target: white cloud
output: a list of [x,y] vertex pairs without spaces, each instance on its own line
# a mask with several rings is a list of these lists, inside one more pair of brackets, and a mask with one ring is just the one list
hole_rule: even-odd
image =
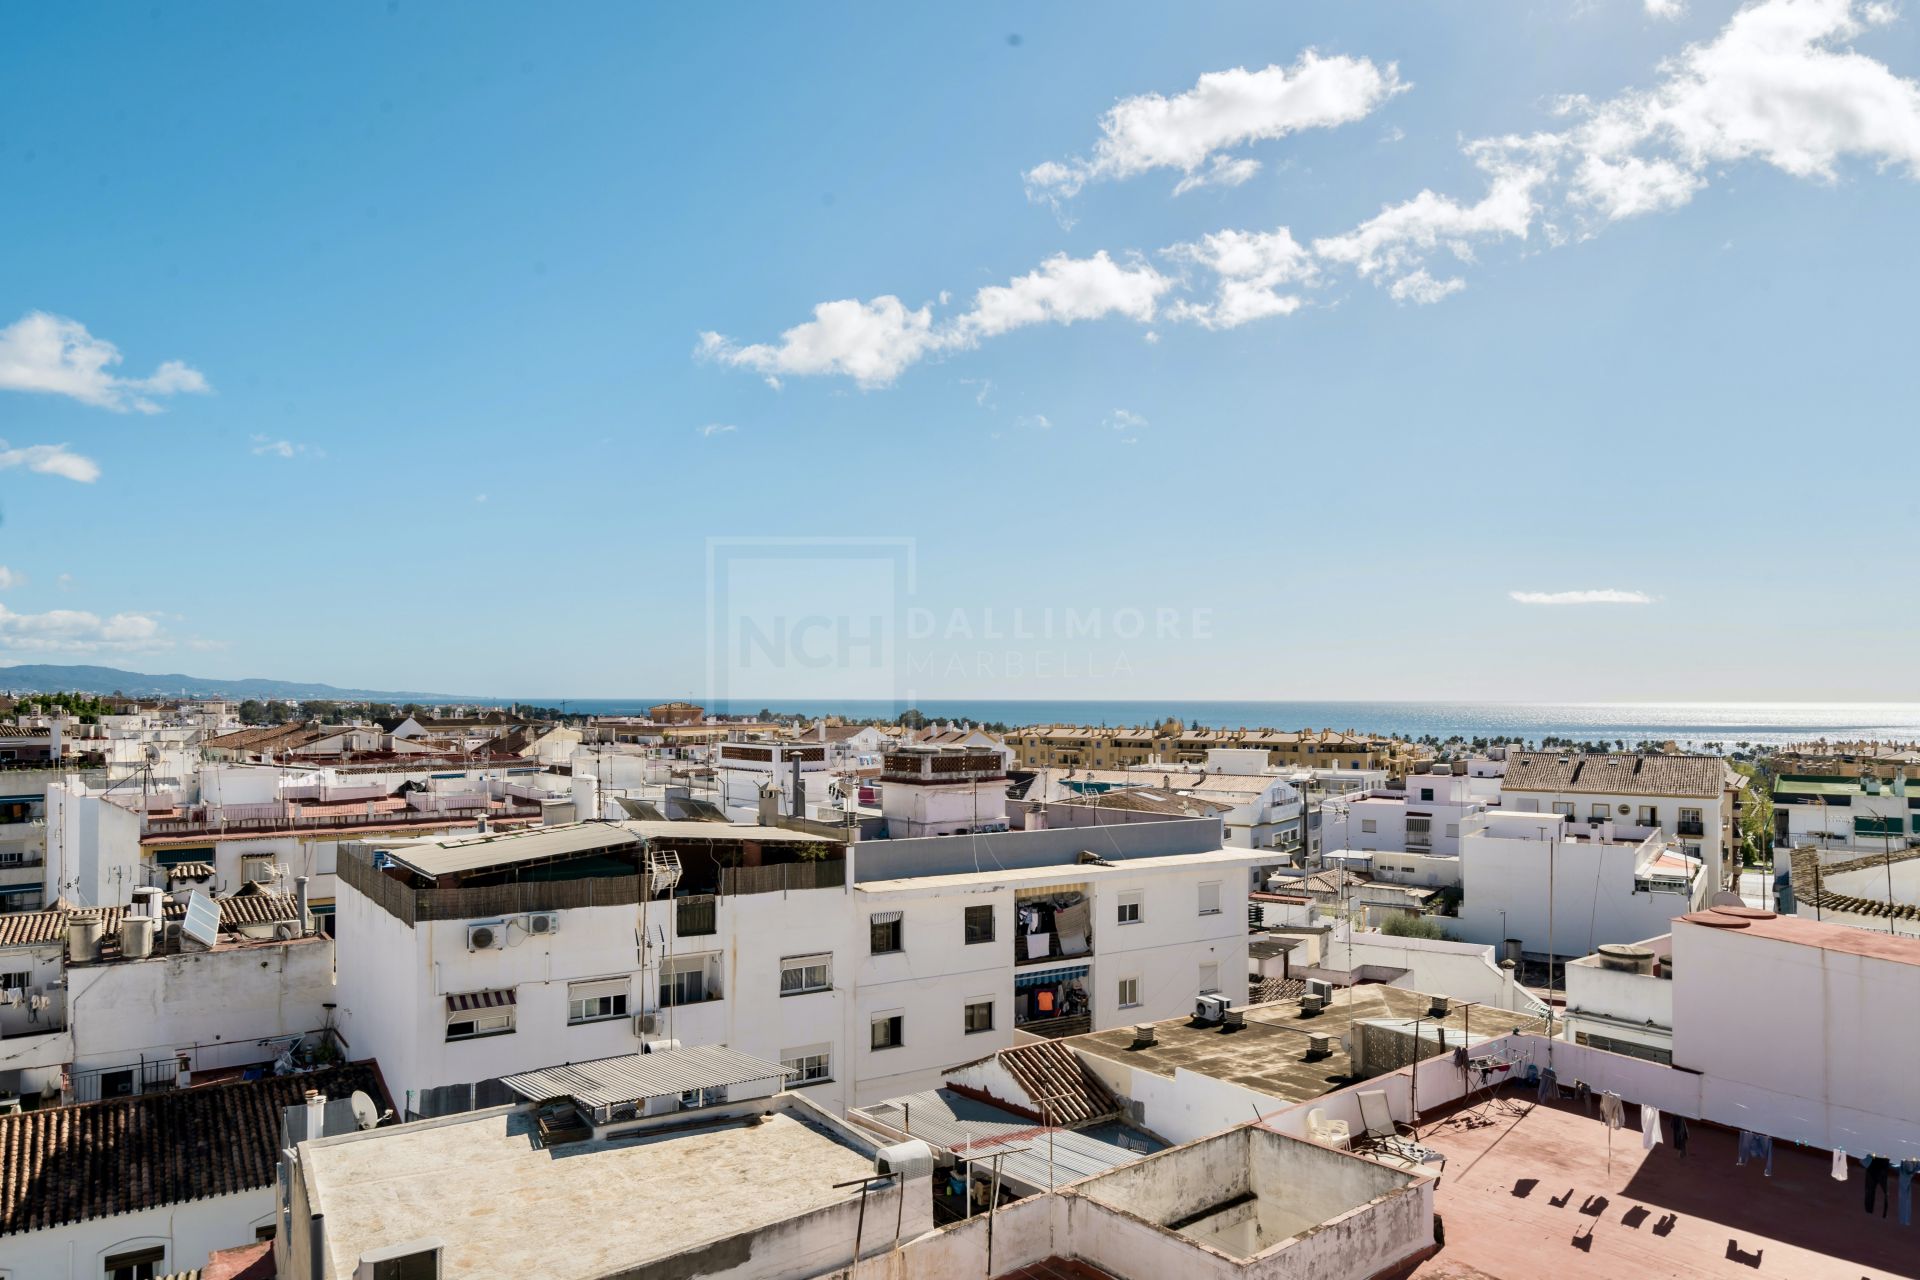
[[1192,89],[1169,98],[1153,92],[1120,100],[1100,121],[1102,135],[1090,157],[1040,163],[1024,175],[1030,196],[1050,201],[1072,197],[1091,181],[1131,178],[1154,168],[1174,168],[1186,175],[1175,193],[1215,182],[1233,186],[1253,176],[1258,163],[1220,156],[1222,151],[1308,128],[1333,127],[1363,118],[1404,88],[1393,63],[1382,68],[1365,58],[1321,55],[1308,49],[1289,67],[1273,65],[1252,72],[1243,67],[1202,74]]
[[477,504],[486,504],[489,500],[489,495],[486,493],[479,493],[474,496],[473,501]]
[[1489,191],[1477,202],[1467,205],[1427,189],[1401,204],[1392,205],[1346,234],[1314,240],[1314,252],[1328,261],[1350,266],[1362,277],[1409,274],[1426,255],[1442,243],[1463,260],[1471,257],[1473,240],[1510,237],[1527,238],[1536,210],[1535,191],[1550,175],[1546,166],[1515,158],[1493,146],[1477,143],[1469,152],[1490,176]]
[[1311,284],[1317,268],[1310,251],[1296,242],[1286,227],[1273,232],[1222,231],[1206,236],[1200,241],[1177,244],[1164,251],[1169,258],[1210,270],[1217,278],[1216,294],[1210,303],[1176,302],[1168,311],[1173,318],[1194,321],[1209,329],[1228,329],[1254,320],[1291,313],[1304,304],[1297,292],[1281,292],[1284,286]]
[[710,423],[696,428],[697,433],[704,438],[711,438],[721,435],[735,432],[738,428],[732,424]]
[[[1401,303],[1434,304],[1466,288],[1464,276],[1436,262],[1472,264],[1487,246],[1514,241],[1555,246],[1597,234],[1617,220],[1683,207],[1722,167],[1755,159],[1797,177],[1833,182],[1848,158],[1920,176],[1920,85],[1850,46],[1852,38],[1897,16],[1888,5],[1850,0],[1753,0],[1717,32],[1658,65],[1653,86],[1602,99],[1566,97],[1556,107],[1560,128],[1471,139],[1463,153],[1485,177],[1485,189],[1471,200],[1427,188],[1342,232],[1304,241],[1287,228],[1218,231],[1161,251],[1183,274],[1172,277],[1137,259],[1055,256],[1029,274],[977,292],[970,310],[941,323],[930,306],[910,311],[894,296],[820,304],[812,321],[787,331],[776,344],[739,347],[716,333],[701,336],[704,355],[765,374],[841,374],[868,386],[884,385],[927,355],[964,348],[1023,326],[1121,316],[1145,325],[1162,316],[1219,331],[1304,308],[1310,291],[1345,273],[1376,283]],[[1187,94],[1127,98],[1103,119],[1103,136],[1090,159],[1042,164],[1027,174],[1029,189],[1051,198],[1073,195],[1088,181],[1172,167],[1186,175],[1179,188],[1245,180],[1255,169],[1223,150],[1299,128],[1357,118],[1404,88],[1394,67],[1308,53],[1291,68],[1211,73]]]
[[816,305],[812,320],[785,330],[778,344],[736,345],[719,333],[702,333],[698,350],[704,356],[733,366],[753,369],[771,377],[834,374],[849,376],[864,387],[886,385],[937,346],[930,306],[909,310],[897,296],[885,295],[866,302],[846,298]]
[[1137,431],[1150,425],[1147,419],[1143,416],[1124,409],[1115,409],[1105,422],[1107,426],[1116,431]]
[[1457,277],[1440,280],[1433,277],[1424,269],[1419,269],[1396,280],[1390,288],[1390,295],[1397,301],[1410,301],[1424,306],[1436,303],[1466,287],[1464,279]]
[[1520,604],[1553,606],[1562,605],[1617,604],[1640,605],[1653,604],[1653,597],[1643,592],[1611,589],[1546,592],[1510,591],[1509,597]]
[[255,434],[250,437],[250,452],[257,456],[270,456],[289,460],[302,457],[321,458],[326,455],[319,448],[285,439],[275,440],[265,435]]
[[80,322],[42,312],[31,312],[0,331],[0,389],[63,395],[87,404],[116,411],[161,412],[155,397],[209,391],[209,385],[202,374],[179,361],[165,361],[147,378],[128,378],[112,372],[123,360],[114,344],[92,336]]
[[21,467],[33,472],[58,476],[81,483],[93,483],[101,473],[99,466],[91,459],[72,452],[64,445],[36,445],[8,448],[5,441],[0,441],[0,470]]
[[1023,276],[976,291],[970,309],[947,321],[936,324],[931,304],[912,311],[891,294],[866,302],[843,300],[816,305],[813,320],[784,331],[778,344],[738,345],[719,333],[702,333],[698,350],[704,357],[770,374],[850,376],[863,388],[887,385],[913,364],[934,353],[975,347],[979,341],[1031,325],[1050,323],[1065,325],[1117,315],[1145,323],[1154,317],[1158,299],[1177,283],[1141,260],[1117,261],[1104,250],[1079,260],[1060,252]]
[[149,650],[170,647],[157,618],[149,614],[122,612],[104,618],[88,611],[54,610],[37,614],[16,613],[0,604],[0,650],[19,652],[84,652]]
[[27,576],[0,564],[0,590],[15,588],[26,585]]
[[1053,424],[1045,414],[1033,414],[1031,415],[1024,415],[1016,419],[1016,425],[1039,430],[1048,430],[1052,428]]
[[1232,188],[1242,185],[1256,176],[1262,167],[1260,161],[1249,158],[1232,158],[1221,155],[1214,155],[1207,169],[1196,171],[1180,181],[1173,189],[1173,195],[1177,197],[1193,190],[1210,186]]
[[1683,0],[1644,0],[1645,12],[1652,17],[1669,20],[1677,19],[1685,12]]
[[1074,259],[1062,252],[1046,260],[1040,267],[1001,286],[987,286],[976,292],[972,310],[956,319],[952,332],[955,345],[965,345],[1021,327],[1048,322],[1066,324],[1117,314],[1141,322],[1151,321],[1159,298],[1176,283],[1144,262],[1118,263],[1103,249],[1087,259]]

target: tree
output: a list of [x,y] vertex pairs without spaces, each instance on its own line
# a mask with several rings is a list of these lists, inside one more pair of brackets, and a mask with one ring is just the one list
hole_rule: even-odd
[[1395,912],[1383,921],[1381,928],[1383,934],[1390,936],[1434,940],[1450,940],[1449,936],[1437,920],[1429,916]]
[[898,722],[905,728],[912,730],[921,730],[927,728],[930,723],[929,718],[916,708],[910,708],[901,713]]

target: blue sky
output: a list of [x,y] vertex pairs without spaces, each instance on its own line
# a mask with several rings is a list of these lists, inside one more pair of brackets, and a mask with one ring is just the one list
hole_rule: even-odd
[[[762,624],[819,612],[859,627],[876,598],[891,638],[873,679],[927,697],[1920,698],[1910,557],[1920,497],[1901,462],[1913,434],[1920,19],[1887,6],[1823,0],[1645,3],[761,7],[757,9],[402,4],[9,7],[0,31],[0,658],[536,697],[711,692],[735,607]],[[842,690],[825,664],[770,655],[729,677],[731,693],[772,698]],[[714,591],[715,539],[792,561],[753,597]]]

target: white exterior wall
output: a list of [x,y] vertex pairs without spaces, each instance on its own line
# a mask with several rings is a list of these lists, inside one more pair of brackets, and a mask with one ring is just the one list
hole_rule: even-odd
[[1582,1033],[1670,1051],[1673,1043],[1674,994],[1676,982],[1668,978],[1603,967],[1596,955],[1565,965],[1563,983],[1566,996],[1565,1039],[1574,1040]]
[[[1711,1117],[1813,1145],[1920,1158],[1920,1122],[1912,1064],[1920,1061],[1920,966],[1753,935],[1741,929],[1715,929],[1681,921],[1674,924],[1673,1064],[1708,1076],[1706,1106]],[[1753,1120],[1727,1120],[1743,1113]]]
[[890,838],[908,838],[968,833],[976,830],[1004,829],[1007,823],[1005,782],[938,784],[883,783],[880,796]]
[[145,883],[140,871],[140,815],[89,792],[84,782],[74,781],[49,785],[47,803],[47,854],[43,864],[43,900],[49,904],[61,896],[81,906],[126,905],[133,886]]
[[256,1228],[273,1225],[276,1220],[274,1191],[271,1185],[241,1193],[105,1217],[25,1234],[0,1236],[0,1280],[97,1280],[104,1275],[104,1260],[110,1255],[159,1246],[168,1251],[155,1275],[203,1267],[212,1251],[253,1241]]
[[[558,933],[536,938],[514,927],[506,950],[468,952],[465,921],[422,922],[411,929],[343,882],[339,898],[339,1026],[353,1057],[376,1057],[398,1105],[408,1108],[425,1088],[481,1081],[543,1066],[636,1052],[642,1044],[628,1019],[567,1026],[567,982],[630,975],[629,1012],[653,1011],[659,994],[656,972],[640,970],[633,941],[638,927],[655,941],[656,954],[715,956],[722,998],[658,1013],[652,1039],[722,1044],[775,1061],[818,1045],[830,1048],[834,1079],[803,1088],[809,1100],[835,1111],[934,1086],[943,1069],[1014,1045],[1014,975],[1056,966],[1087,964],[1095,1029],[1174,1016],[1190,1010],[1204,964],[1218,964],[1217,985],[1237,1004],[1246,999],[1246,857],[1167,867],[1061,867],[1057,883],[1090,885],[1093,956],[1014,968],[1014,888],[992,877],[949,876],[893,887],[884,881],[853,888],[736,895],[718,899],[715,935],[677,938],[671,902],[634,906],[563,910]],[[516,989],[514,1033],[446,1043],[444,996],[506,987]],[[784,956],[832,955],[832,991],[781,996],[779,977]],[[870,916],[889,909],[903,912],[903,953],[870,955]],[[902,1047],[874,1051],[869,1034],[874,1017],[898,1011],[904,1016]],[[965,906],[995,906],[994,941],[965,943]],[[963,1008],[979,998],[996,1004],[993,1030],[967,1034]],[[1117,925],[1118,895],[1141,890],[1145,918],[1138,925]],[[1120,1008],[1117,983],[1122,976],[1140,978],[1140,1006]],[[1200,916],[1200,884],[1220,884],[1220,911]]]
[[1700,906],[1708,897],[1708,876],[1701,874],[1690,899],[1677,893],[1636,891],[1636,870],[1643,856],[1643,845],[1529,838],[1496,834],[1497,827],[1463,836],[1461,858],[1463,899],[1456,931],[1464,941],[1499,944],[1504,938],[1519,938],[1528,954],[1547,955],[1551,932],[1553,953],[1562,957],[1584,956],[1602,944],[1628,941],[1666,933],[1672,918]]
[[26,1004],[0,1006],[0,1095],[23,1095],[58,1089],[60,1072],[73,1057],[71,1032],[67,1029],[66,993],[57,987],[64,968],[64,942],[0,950],[0,973],[28,975],[25,990],[51,994],[53,1003],[34,1020]]
[[1356,930],[1342,922],[1329,940],[1324,966],[1345,969],[1373,965],[1410,970],[1404,986],[1423,993],[1449,996],[1452,1000],[1545,1017],[1546,1005],[1515,982],[1512,971],[1499,968],[1496,945],[1389,936],[1376,931]]
[[[1573,822],[1583,829],[1593,820],[1597,805],[1606,809],[1606,820],[1614,822],[1616,835],[1624,839],[1638,839],[1658,830],[1681,842],[1687,851],[1701,857],[1706,867],[1706,879],[1711,886],[1717,887],[1724,872],[1724,848],[1730,837],[1723,815],[1724,795],[1711,798],[1659,796],[1645,794],[1576,792],[1562,793],[1506,790],[1502,788],[1501,809],[1511,812],[1554,814],[1554,803],[1570,804]],[[1702,817],[1702,835],[1676,835],[1680,809],[1700,809]],[[1660,821],[1656,827],[1639,824],[1641,808],[1652,805]],[[1629,807],[1627,814],[1620,814],[1621,805]]]
[[257,1062],[272,1056],[259,1041],[315,1031],[325,1024],[324,1004],[334,1000],[332,941],[320,936],[290,942],[221,947],[212,951],[72,966],[68,970],[68,1004],[73,1033],[73,1070],[79,1072],[162,1059],[196,1044],[203,1048],[191,1056],[195,1070]]

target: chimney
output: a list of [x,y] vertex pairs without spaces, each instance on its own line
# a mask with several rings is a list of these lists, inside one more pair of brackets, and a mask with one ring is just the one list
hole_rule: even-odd
[[325,1136],[325,1097],[318,1090],[308,1089],[305,1094],[306,1122],[306,1139],[313,1140]]
[[309,904],[309,877],[304,874],[296,878],[296,897],[298,918],[302,935],[308,934],[313,930]]
[[790,814],[796,819],[804,817],[804,793],[801,772],[801,763],[797,754],[792,761],[792,784],[790,800]]
[[1044,803],[1035,801],[1028,804],[1026,812],[1025,829],[1030,830],[1045,830],[1047,826],[1047,821]]

